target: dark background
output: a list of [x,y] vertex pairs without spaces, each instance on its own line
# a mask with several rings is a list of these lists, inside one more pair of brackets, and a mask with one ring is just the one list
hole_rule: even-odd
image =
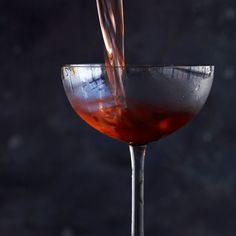
[[[0,0],[0,74],[1,78],[0,93],[0,236],[7,236],[88,236],[107,235],[118,236],[130,234],[130,161],[127,145],[110,139],[92,129],[76,116],[65,97],[60,76],[60,65],[71,63],[103,63],[103,44],[97,17],[95,0],[60,0],[48,1],[24,0],[18,1]],[[126,59],[128,63],[135,64],[149,63],[171,65],[212,64],[216,66],[215,80],[209,100],[202,112],[192,123],[169,137],[149,146],[146,162],[146,188],[145,231],[148,236],[160,235],[165,236],[179,235],[184,236],[236,236],[236,157],[235,146],[236,136],[235,115],[236,83],[235,79],[236,67],[236,0],[187,0],[183,1],[163,0],[124,0],[126,28]]]

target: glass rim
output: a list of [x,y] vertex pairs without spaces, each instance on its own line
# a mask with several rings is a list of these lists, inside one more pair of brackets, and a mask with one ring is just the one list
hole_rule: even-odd
[[123,66],[115,66],[107,65],[103,63],[93,63],[89,64],[65,64],[60,67],[63,68],[87,68],[102,68],[100,67],[106,68],[110,67],[115,68],[173,68],[190,67],[216,67],[213,65],[161,65],[149,64],[137,65],[127,64]]

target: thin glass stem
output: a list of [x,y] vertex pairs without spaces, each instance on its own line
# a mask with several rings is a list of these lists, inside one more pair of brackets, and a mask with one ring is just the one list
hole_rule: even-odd
[[144,162],[147,145],[139,146],[133,146],[129,145],[131,157],[132,175],[132,215],[131,232],[131,236],[143,236],[144,234]]

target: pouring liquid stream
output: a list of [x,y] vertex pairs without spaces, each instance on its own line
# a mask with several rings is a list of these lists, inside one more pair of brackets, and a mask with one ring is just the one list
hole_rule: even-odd
[[124,40],[124,27],[123,0],[96,0],[99,19],[102,33],[105,47],[105,64],[107,67],[107,78],[114,100],[115,104],[121,104],[125,105],[124,97],[125,99],[125,93],[123,83],[123,78],[124,70],[120,69],[115,69],[115,67],[125,67]]

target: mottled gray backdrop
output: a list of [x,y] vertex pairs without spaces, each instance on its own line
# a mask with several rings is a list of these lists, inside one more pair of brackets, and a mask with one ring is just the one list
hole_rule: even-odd
[[[48,1],[24,0],[18,1],[0,0],[0,75],[1,79],[0,92],[0,236],[121,236],[130,234],[130,161],[127,145],[110,139],[92,129],[77,117],[71,108],[64,94],[60,77],[60,66],[66,63],[92,63],[103,62],[103,44],[97,17],[95,0],[60,0]],[[125,6],[126,36],[126,50],[127,62],[131,64],[149,63],[170,65],[203,64],[215,64],[216,70],[214,86],[207,104],[199,116],[190,124],[183,129],[157,143],[150,145],[146,162],[146,189],[145,230],[147,236],[236,236],[236,230],[236,113],[235,109],[236,89],[236,0],[231,0],[124,0]]]

